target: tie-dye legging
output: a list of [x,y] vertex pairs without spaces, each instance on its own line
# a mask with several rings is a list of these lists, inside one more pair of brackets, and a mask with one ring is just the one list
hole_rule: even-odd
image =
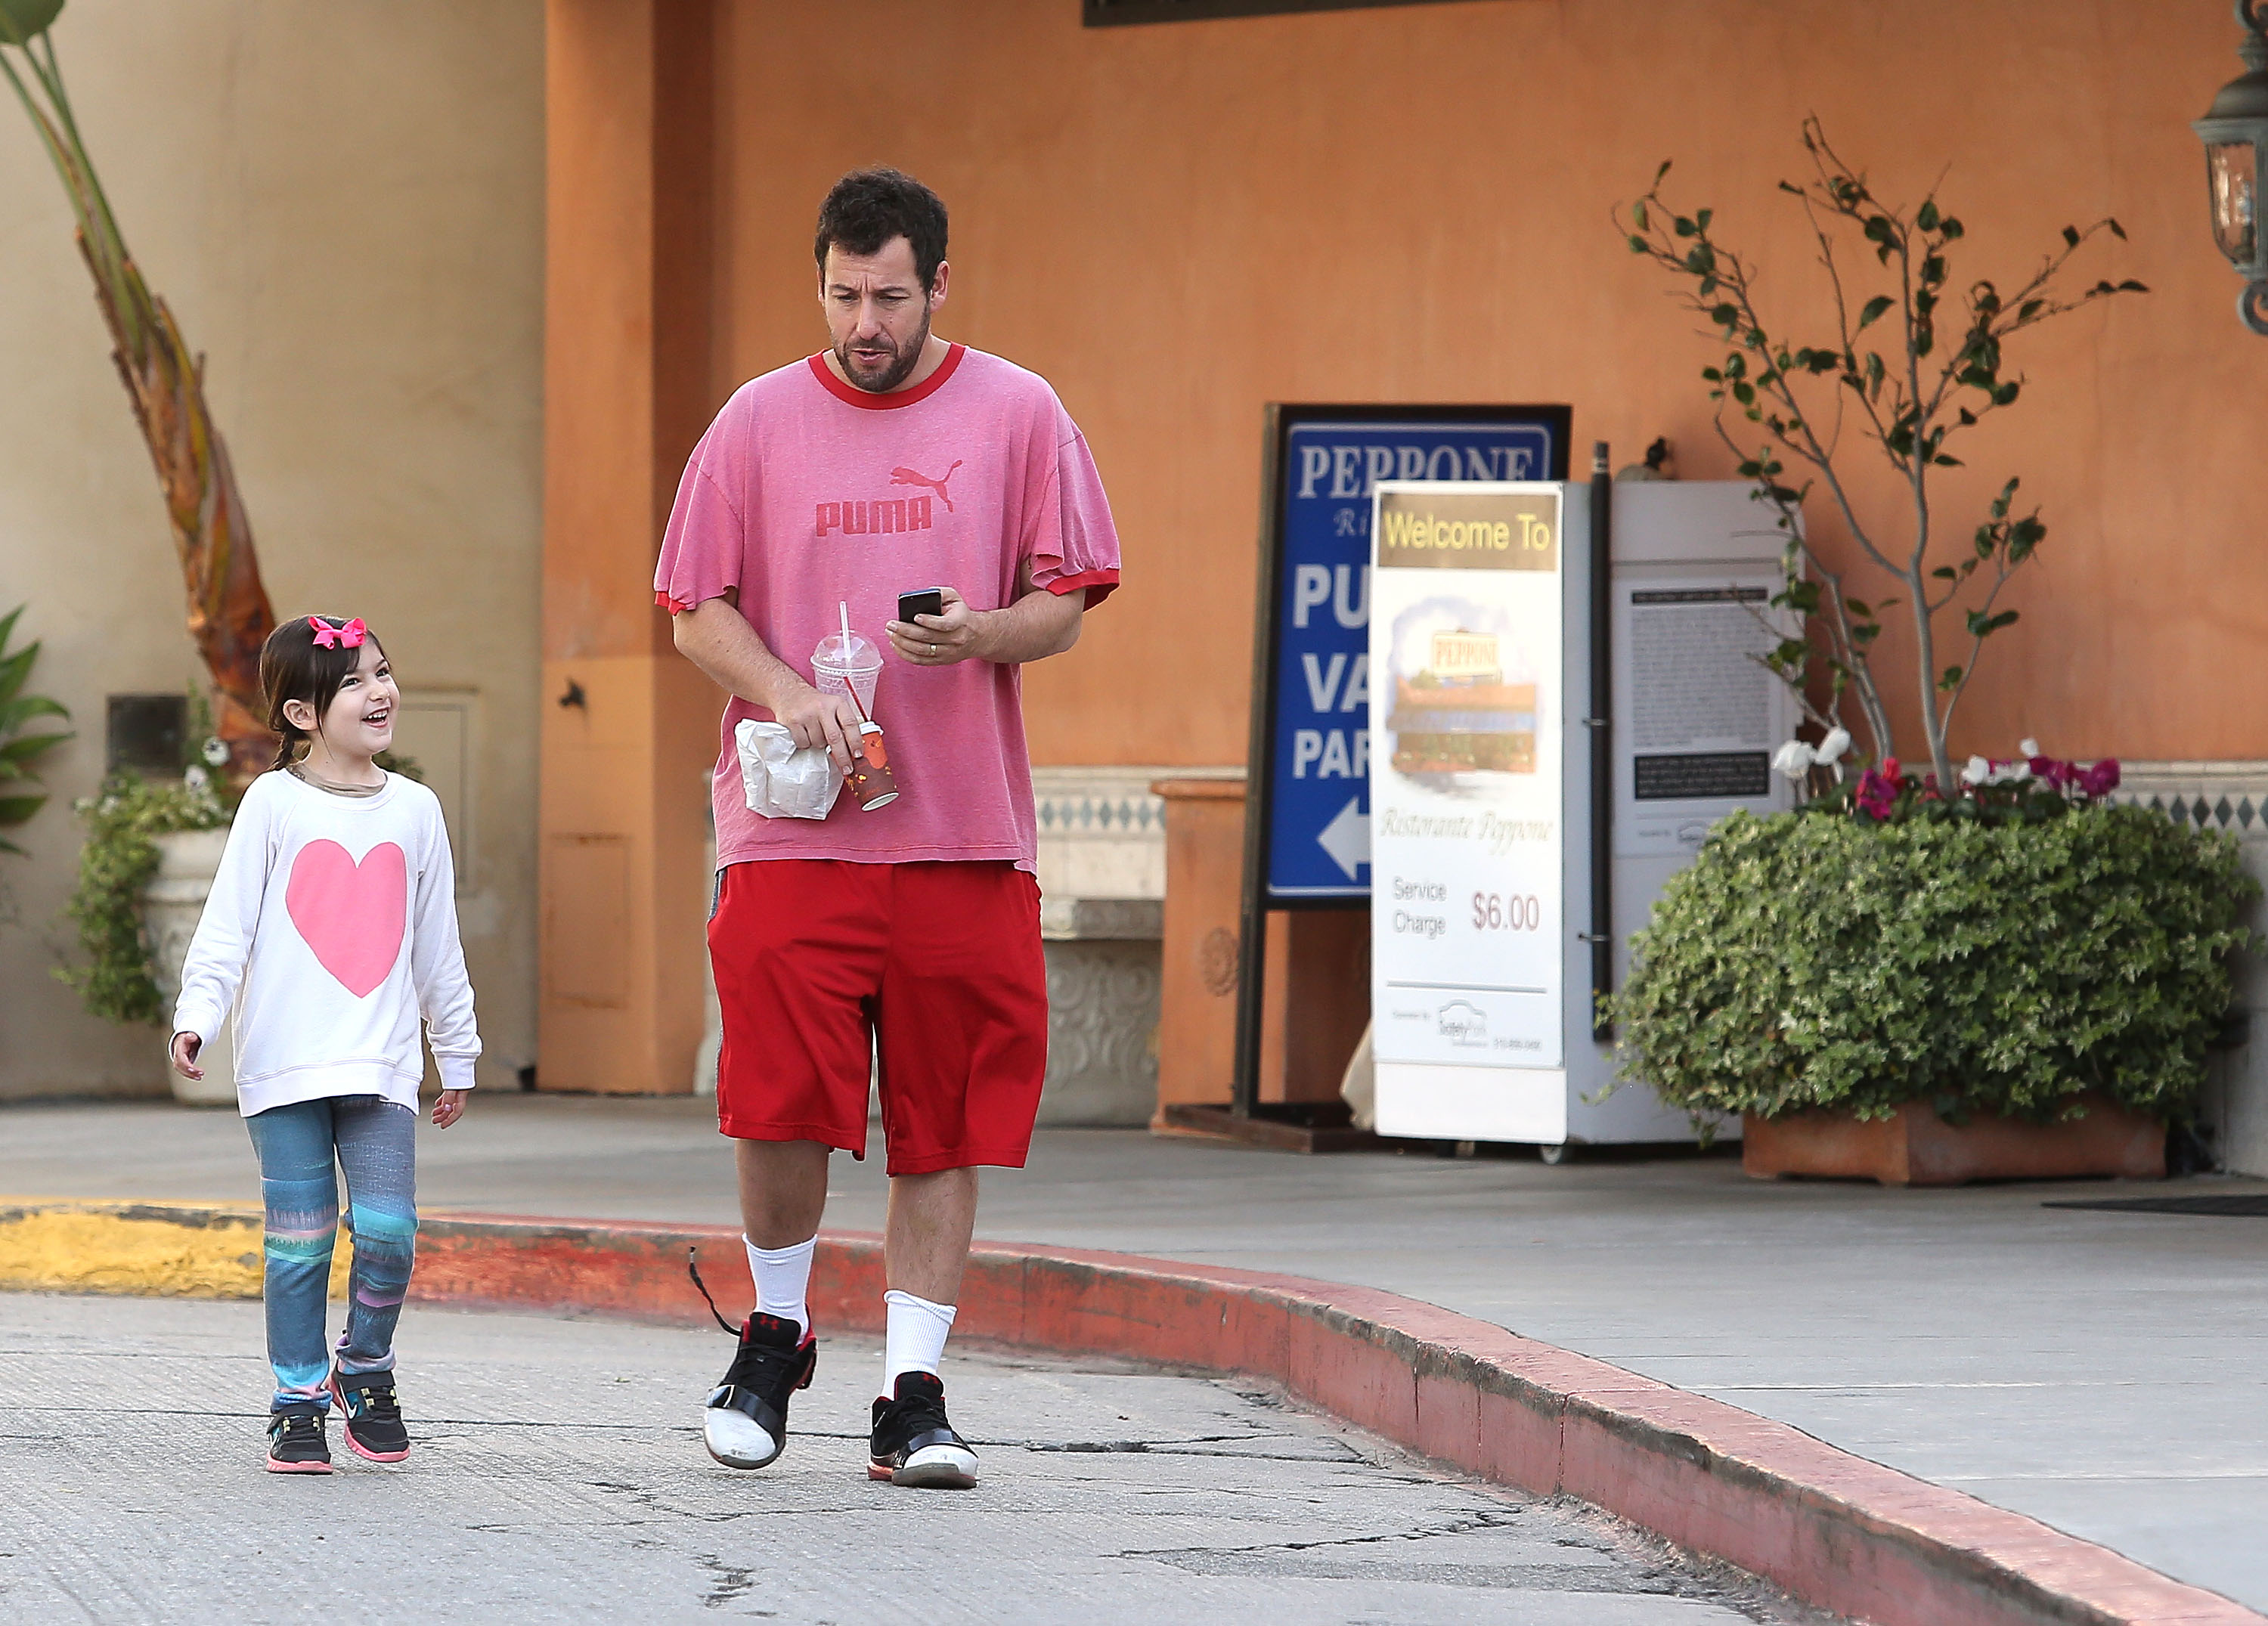
[[415,1110],[372,1094],[312,1100],[269,1109],[246,1120],[261,1162],[265,1213],[265,1314],[269,1356],[277,1381],[274,1406],[313,1401],[323,1405],[330,1355],[326,1346],[326,1299],[340,1206],[333,1160],[345,1174],[354,1249],[346,1324],[336,1348],[339,1365],[348,1373],[393,1370],[393,1335],[411,1271],[415,1242]]

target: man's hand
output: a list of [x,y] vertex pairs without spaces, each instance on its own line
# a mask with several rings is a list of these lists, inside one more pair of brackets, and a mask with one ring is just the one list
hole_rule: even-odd
[[202,1047],[202,1039],[194,1032],[183,1031],[173,1034],[169,1048],[169,1059],[175,1071],[190,1080],[201,1080],[204,1076],[203,1070],[195,1063]]
[[838,765],[848,769],[862,720],[850,693],[823,693],[797,681],[786,696],[775,696],[771,708],[777,721],[788,730],[797,747],[819,747],[827,749]]
[[431,1120],[437,1128],[446,1129],[454,1123],[463,1114],[470,1092],[465,1089],[448,1089],[441,1091],[435,1100]]
[[897,654],[913,665],[943,667],[984,655],[980,644],[983,628],[995,614],[974,611],[957,590],[948,586],[941,589],[942,614],[917,616],[913,622],[889,621],[885,629]]

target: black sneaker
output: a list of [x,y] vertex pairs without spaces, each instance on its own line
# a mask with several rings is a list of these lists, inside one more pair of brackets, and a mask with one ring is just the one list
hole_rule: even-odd
[[718,1462],[735,1468],[752,1469],[766,1467],[781,1454],[786,1440],[786,1411],[793,1392],[810,1386],[815,1368],[815,1335],[800,1330],[794,1321],[752,1313],[740,1330],[739,1350],[723,1379],[704,1402],[703,1437],[709,1453]]
[[936,1375],[909,1371],[898,1377],[895,1400],[875,1399],[870,1453],[869,1479],[914,1488],[970,1489],[976,1482],[976,1454],[951,1427],[945,1408],[943,1386]]
[[389,1372],[347,1374],[334,1365],[327,1386],[342,1411],[347,1444],[357,1454],[374,1462],[389,1463],[403,1460],[409,1453],[410,1442],[401,1417],[393,1376]]
[[269,1442],[266,1464],[267,1470],[273,1473],[329,1474],[334,1470],[326,1437],[325,1409],[314,1402],[298,1402],[272,1412],[268,1429]]

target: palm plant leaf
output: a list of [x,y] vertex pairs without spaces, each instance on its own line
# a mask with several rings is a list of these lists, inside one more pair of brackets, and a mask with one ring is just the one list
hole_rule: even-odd
[[155,467],[184,578],[188,627],[217,692],[217,732],[231,747],[230,776],[242,781],[258,771],[273,743],[265,725],[257,669],[260,650],[275,623],[228,452],[204,394],[202,358],[190,348],[166,302],[151,291],[126,245],[77,127],[48,29],[62,9],[62,0],[0,0],[0,67],[34,127],[74,210],[78,246],[114,344],[114,360]]

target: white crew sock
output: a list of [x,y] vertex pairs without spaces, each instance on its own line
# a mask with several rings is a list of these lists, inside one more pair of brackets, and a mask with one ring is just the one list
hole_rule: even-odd
[[894,1400],[900,1375],[915,1370],[936,1375],[945,1344],[955,1316],[954,1306],[938,1304],[899,1290],[886,1291],[886,1373],[880,1397]]
[[815,1237],[784,1248],[763,1249],[744,1238],[757,1297],[756,1313],[796,1321],[801,1333],[810,1328],[806,1297],[816,1240]]

